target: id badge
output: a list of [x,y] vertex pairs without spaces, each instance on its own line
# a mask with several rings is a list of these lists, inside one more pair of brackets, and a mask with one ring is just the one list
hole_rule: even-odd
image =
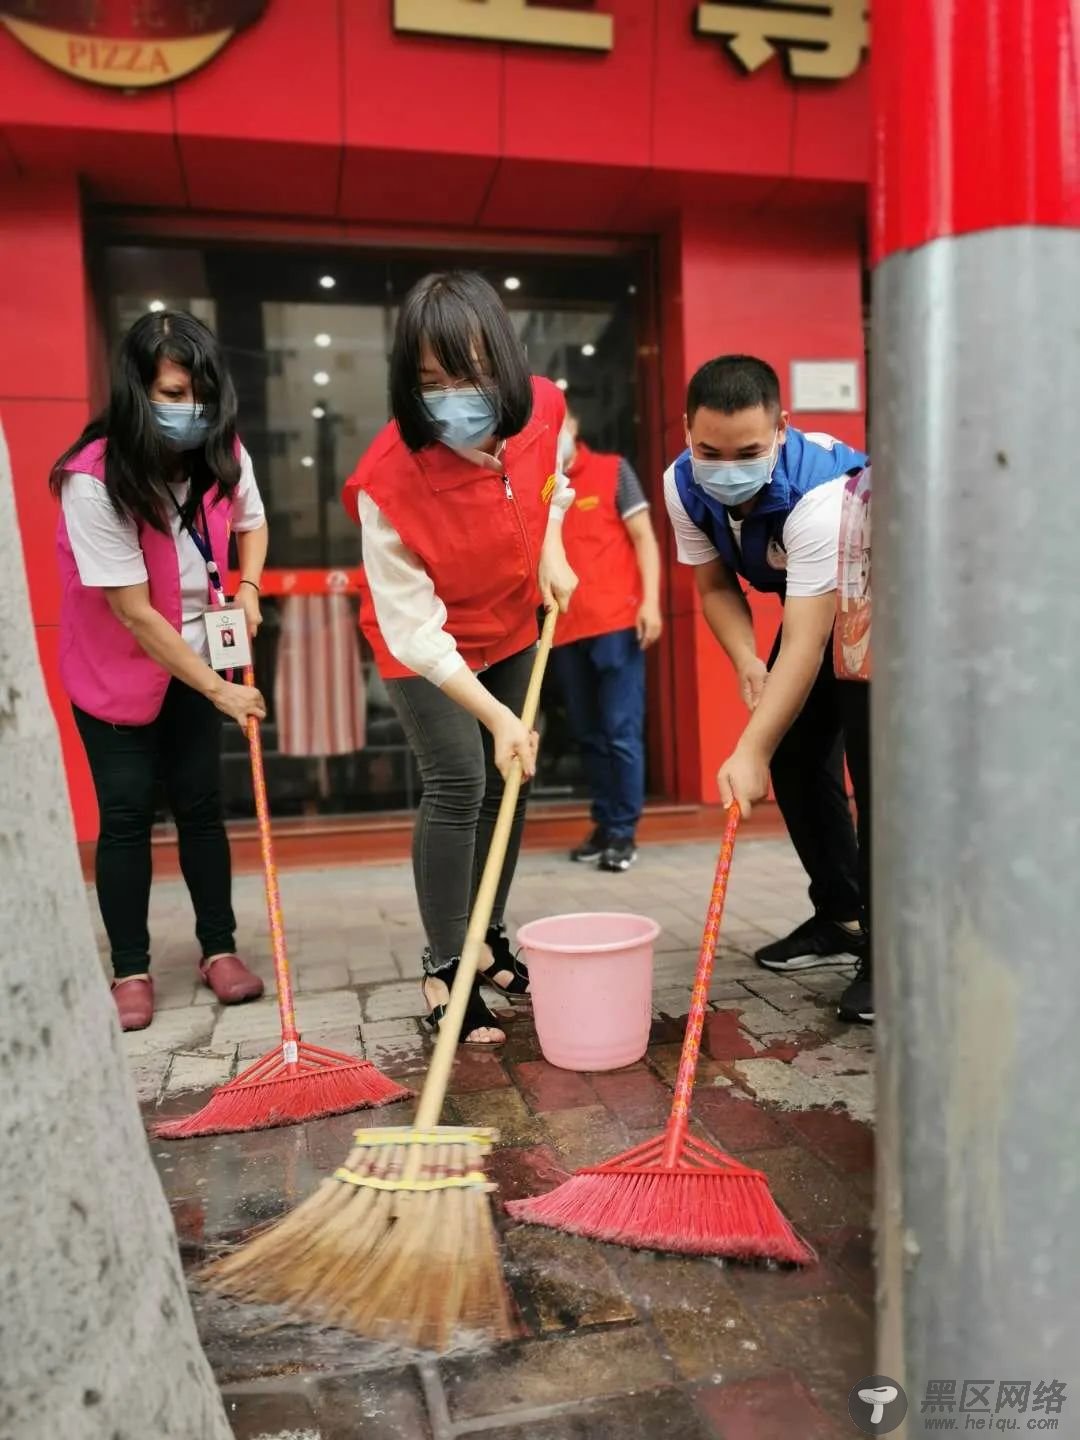
[[241,669],[253,663],[245,613],[241,606],[220,606],[208,609],[203,616],[207,633],[211,668],[217,671]]

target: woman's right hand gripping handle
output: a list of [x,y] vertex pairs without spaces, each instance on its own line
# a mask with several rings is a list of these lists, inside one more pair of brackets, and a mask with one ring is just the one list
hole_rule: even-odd
[[508,779],[515,755],[521,761],[524,779],[528,781],[533,778],[536,769],[539,735],[535,730],[530,731],[508,707],[500,706],[500,711],[493,718],[490,728],[493,739],[495,764],[504,779]]
[[209,697],[214,705],[224,714],[243,726],[252,715],[260,721],[266,719],[266,704],[258,689],[247,685],[231,683],[217,676],[217,684],[212,687],[209,693]]

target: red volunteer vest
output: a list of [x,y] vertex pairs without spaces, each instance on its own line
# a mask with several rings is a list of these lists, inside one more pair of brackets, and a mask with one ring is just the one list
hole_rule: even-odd
[[[475,672],[533,645],[537,637],[536,611],[541,601],[536,577],[554,484],[556,445],[565,409],[561,393],[547,380],[533,377],[534,414],[522,432],[505,443],[502,474],[471,463],[440,443],[414,453],[407,449],[393,421],[377,436],[346,485],[342,501],[354,521],[358,519],[358,493],[366,492],[399,534],[403,543],[419,557],[448,613],[446,625],[467,665]],[[391,655],[379,629],[366,575],[361,579],[361,628],[371,647],[383,678],[408,678],[412,673]]]
[[556,633],[556,643],[560,645],[633,627],[644,596],[633,542],[617,509],[619,456],[594,453],[578,441],[574,461],[567,473],[575,492],[575,500],[564,521],[563,535],[568,561],[580,580],[567,614],[561,618]]

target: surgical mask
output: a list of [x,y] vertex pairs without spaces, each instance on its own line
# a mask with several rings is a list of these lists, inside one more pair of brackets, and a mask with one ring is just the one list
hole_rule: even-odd
[[694,481],[712,498],[728,508],[734,508],[751,500],[769,483],[776,463],[778,449],[777,436],[766,455],[754,459],[734,461],[707,461],[691,456]]
[[486,391],[474,386],[423,390],[422,399],[432,417],[441,427],[441,442],[452,448],[471,448],[493,433],[497,420],[495,405],[491,395]]
[[211,429],[202,405],[181,403],[150,402],[156,422],[169,448],[178,451],[188,451],[198,449],[205,441]]
[[572,463],[576,448],[574,437],[566,430],[562,428],[558,437],[557,456],[559,469],[564,472],[566,467]]

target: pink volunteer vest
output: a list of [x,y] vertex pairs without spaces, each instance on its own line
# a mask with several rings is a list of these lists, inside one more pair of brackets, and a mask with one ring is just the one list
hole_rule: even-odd
[[[60,642],[60,673],[64,689],[75,706],[98,719],[121,725],[146,725],[157,719],[171,676],[143,651],[135,639],[113,614],[103,589],[82,585],[62,510],[57,528],[57,548],[61,587]],[[151,603],[179,633],[182,627],[179,563],[173,536],[140,523],[139,539],[145,561]],[[228,545],[232,506],[229,500],[219,495],[207,501],[206,514],[213,554],[222,577],[227,573]],[[71,458],[65,471],[89,474],[104,485],[106,441],[98,439]]]

